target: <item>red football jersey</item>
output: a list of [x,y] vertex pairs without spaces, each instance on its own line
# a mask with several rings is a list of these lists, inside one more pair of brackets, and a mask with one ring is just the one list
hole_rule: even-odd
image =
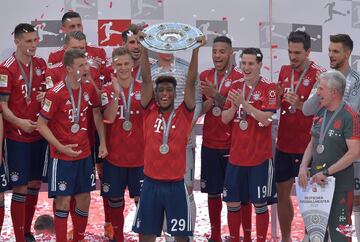
[[[240,114],[242,111],[240,107],[231,123],[231,142],[229,162],[235,165],[242,166],[255,166],[260,164],[272,157],[272,125],[264,126],[259,123],[251,114],[246,114],[246,120],[248,123],[248,128],[245,130],[241,130],[239,126],[240,120]],[[276,85],[273,83],[268,83],[263,77],[258,83],[250,98],[249,103],[257,109],[264,111],[276,112],[278,101],[276,90]],[[231,89],[242,90],[246,80],[243,79],[232,82]],[[246,86],[245,94],[245,98],[247,97],[250,90],[250,88]],[[231,104],[228,100],[224,108],[229,108]]]
[[[311,138],[310,131],[312,123],[312,116],[305,116],[301,110],[296,109],[296,113],[289,113],[289,103],[282,99],[281,104],[281,111],[279,123],[277,142],[276,146],[280,151],[288,153],[304,153],[305,150]],[[307,100],[316,81],[316,75],[318,71],[322,72],[326,70],[318,66],[312,61],[297,91],[301,101],[303,102]],[[285,93],[291,90],[291,76],[292,70],[291,65],[285,65],[281,67],[278,82],[284,89]],[[301,75],[301,72],[294,71],[294,90],[298,83]]]
[[[144,171],[145,175],[156,180],[175,181],[183,179],[184,177],[186,165],[186,148],[192,125],[193,111],[188,110],[183,102],[176,110],[172,122],[168,141],[169,151],[167,154],[161,154],[159,149],[162,143],[163,134],[164,128],[162,120],[162,115],[159,106],[152,102],[146,109],[142,111],[143,115],[144,145],[145,145],[144,154]],[[166,123],[171,113],[166,113],[164,116]]]
[[[61,63],[57,63],[57,64],[51,66],[47,68],[45,73],[47,88],[51,88],[52,87],[61,81],[63,81],[66,75],[66,70],[65,66]],[[99,70],[93,67],[90,67],[90,74],[95,84],[98,89],[101,89],[104,84],[105,80],[108,81],[111,79],[107,79],[101,74]]]
[[[107,63],[106,53],[102,48],[90,45],[86,45],[86,51],[88,55],[87,56],[89,59],[90,65],[95,68],[98,69],[103,70]],[[54,65],[58,63],[62,63],[64,54],[65,51],[63,47],[60,48],[50,53],[48,60],[48,62],[49,66]],[[99,66],[98,62],[99,63],[101,64]]]
[[[230,126],[224,124],[221,120],[221,116],[217,117],[213,115],[211,108],[206,114],[204,119],[203,132],[203,145],[209,148],[222,149],[228,149],[230,146],[231,136],[230,138],[231,133]],[[227,97],[228,92],[232,82],[239,79],[243,77],[242,73],[237,67],[233,67],[229,75],[224,82],[221,88],[220,93],[222,96]],[[214,68],[204,71],[200,75],[200,81],[204,81],[206,80],[214,83],[215,68]],[[220,86],[220,82],[223,78],[223,75],[218,75],[218,86]]]
[[[89,116],[87,113],[91,108],[100,107],[100,100],[94,86],[88,82],[81,83],[82,91],[82,95],[80,109],[80,121],[79,119],[80,130],[75,134],[71,132],[72,120],[72,107],[69,94],[64,81],[61,81],[46,93],[44,104],[41,110],[40,115],[50,121],[48,125],[54,135],[62,145],[73,144],[78,144],[78,147],[74,148],[74,150],[82,150],[83,152],[77,157],[73,158],[57,152],[57,150],[50,144],[51,157],[66,160],[78,160],[87,157],[91,154],[88,133],[88,120]],[[76,106],[79,93],[79,89],[73,91]]]
[[[46,63],[42,58],[36,57],[32,57],[33,68],[33,72],[31,96],[31,102],[28,104],[26,100],[27,87],[17,62],[13,54],[0,65],[0,94],[10,95],[9,96],[8,106],[14,115],[22,119],[28,119],[33,121],[37,121],[38,115],[41,108],[41,103],[35,100],[39,91],[45,91],[45,77]],[[23,131],[18,127],[4,120],[4,137],[20,142],[33,142],[41,139],[42,138],[38,131],[34,131],[30,134]],[[22,64],[24,71],[28,78],[30,77],[30,65],[27,66]]]
[[[48,67],[45,73],[46,79],[47,88],[50,88],[59,83],[59,82],[64,80],[66,76],[66,70],[65,66],[61,63],[58,63],[58,64]],[[94,148],[95,142],[95,138],[96,128],[93,117],[92,109],[91,109],[87,112],[88,116],[88,130],[90,142],[90,146]],[[93,67],[90,67],[91,78],[92,77],[94,81],[94,82],[98,89],[101,89],[101,86],[104,84],[100,74],[99,70]]]
[[[106,159],[115,166],[124,167],[136,167],[143,166],[144,162],[144,147],[143,124],[141,112],[142,108],[140,103],[141,97],[141,84],[139,81],[135,81],[132,93],[131,94],[130,121],[132,124],[132,129],[126,132],[123,128],[123,124],[125,120],[125,107],[122,98],[119,98],[119,108],[114,123],[105,125],[106,129],[107,148],[109,153]],[[110,83],[104,87],[101,94],[101,102],[104,109],[113,101],[114,93],[112,84]],[[129,88],[124,88],[126,103],[128,100],[128,96]]]

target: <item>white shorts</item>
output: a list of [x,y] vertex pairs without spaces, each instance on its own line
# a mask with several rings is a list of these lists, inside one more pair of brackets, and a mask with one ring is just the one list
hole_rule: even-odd
[[355,183],[354,194],[356,196],[360,196],[360,160],[356,161],[354,161],[354,185]]
[[187,187],[193,187],[194,180],[195,166],[195,148],[186,148],[186,173],[184,177],[184,180]]

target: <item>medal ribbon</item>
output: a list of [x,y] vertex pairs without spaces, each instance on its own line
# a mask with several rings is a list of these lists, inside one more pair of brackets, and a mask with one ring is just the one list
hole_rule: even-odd
[[32,57],[30,60],[30,68],[29,79],[28,76],[26,74],[20,61],[16,56],[15,58],[20,69],[21,74],[23,78],[27,89],[26,92],[26,96],[27,98],[31,98],[32,87],[33,71],[33,66]]
[[81,83],[80,85],[78,99],[78,103],[76,108],[75,103],[73,92],[70,85],[68,78],[67,76],[65,79],[65,81],[66,87],[69,93],[71,103],[73,112],[73,115],[74,123],[77,124],[79,123],[80,109],[81,102],[82,90]]
[[167,124],[164,117],[165,116],[162,116],[163,130],[163,135],[162,144],[167,144],[170,132],[172,120],[174,116],[175,112],[175,110],[173,110],[170,115]]
[[306,73],[309,67],[309,66],[310,65],[306,64],[304,69],[300,76],[297,84],[294,91],[294,73],[295,72],[294,68],[292,68],[291,77],[291,87],[290,87],[292,92],[294,92],[296,94],[299,88],[300,84],[301,84]]
[[141,71],[141,67],[140,64],[136,75],[135,81],[136,80],[140,80]]
[[[246,102],[249,102],[250,99],[253,93],[253,92],[258,84],[261,78],[262,77],[259,77],[252,88],[248,87],[250,88],[250,90],[246,99]],[[244,99],[245,99],[246,81],[244,81],[244,84],[242,90],[242,94]],[[241,120],[246,120],[246,118],[247,114],[245,110],[243,110],[243,115],[241,115]]]
[[132,79],[130,85],[128,92],[128,97],[126,101],[126,99],[124,90],[120,84],[118,82],[118,84],[120,91],[120,95],[122,100],[124,104],[125,110],[125,120],[128,121],[130,120],[130,116],[131,100],[131,95],[133,91],[134,83],[134,82]]
[[342,102],[337,109],[333,115],[332,116],[331,118],[327,123],[325,127],[325,123],[327,114],[327,110],[325,110],[323,120],[321,126],[319,137],[319,145],[322,145],[325,138],[325,135],[329,128],[332,122],[336,117],[339,112],[341,111],[345,104],[346,103]]
[[[220,83],[220,85],[218,85],[218,73],[216,69],[215,68],[214,79],[214,83],[217,91],[220,93],[220,91],[225,81],[230,74],[232,70],[232,66],[230,66],[230,68],[225,71],[225,74],[222,79]],[[214,101],[214,106],[217,107],[218,107],[218,103],[215,99]]]

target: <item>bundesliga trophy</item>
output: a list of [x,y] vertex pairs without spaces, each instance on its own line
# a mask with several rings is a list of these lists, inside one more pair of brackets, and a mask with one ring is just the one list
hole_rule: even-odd
[[141,44],[148,49],[158,53],[172,53],[183,50],[196,48],[201,44],[196,41],[196,38],[204,34],[197,28],[187,24],[179,23],[162,23],[149,26],[142,31],[146,34],[146,37],[141,40]]

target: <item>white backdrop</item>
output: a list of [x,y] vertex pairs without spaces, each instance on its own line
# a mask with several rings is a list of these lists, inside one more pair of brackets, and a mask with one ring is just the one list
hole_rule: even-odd
[[[83,17],[84,31],[87,36],[88,42],[97,45],[101,42],[109,56],[113,47],[121,43],[119,34],[130,22],[135,23],[145,22],[149,24],[164,22],[182,22],[197,26],[206,34],[209,40],[209,45],[201,50],[199,71],[212,66],[211,53],[211,41],[216,35],[227,34],[233,39],[233,45],[237,52],[233,55],[238,63],[239,49],[252,46],[261,48],[264,53],[264,63],[263,76],[276,81],[281,64],[288,63],[286,37],[291,30],[302,29],[308,31],[312,37],[312,51],[311,58],[324,67],[328,68],[327,48],[329,43],[329,35],[337,33],[347,33],[353,38],[355,46],[351,61],[354,68],[360,70],[360,1],[342,0],[221,0],[102,0],[1,0],[2,10],[0,16],[1,29],[0,42],[0,56],[1,60],[5,59],[14,49],[12,32],[17,23],[24,22],[31,22],[38,27],[39,33],[42,40],[37,54],[46,59],[50,51],[62,45],[62,34],[59,30],[60,20],[65,11],[71,9],[80,13]],[[105,22],[113,33],[108,41],[105,36],[105,28],[99,29]],[[189,58],[190,52],[177,53],[180,57]],[[269,22],[273,24],[269,29]]]

